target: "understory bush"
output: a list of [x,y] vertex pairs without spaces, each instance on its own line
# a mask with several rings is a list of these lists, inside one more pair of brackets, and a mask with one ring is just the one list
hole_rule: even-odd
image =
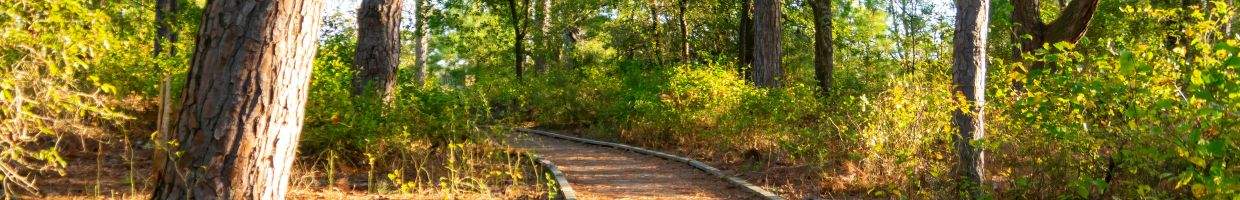
[[[640,61],[616,61],[613,66],[554,70],[509,87],[528,112],[514,113],[538,125],[585,128],[585,136],[678,151],[720,163],[737,165],[740,172],[799,168],[813,174],[813,183],[828,185],[821,189],[804,189],[817,192],[838,191],[890,197],[954,197],[961,186],[955,171],[956,155],[950,114],[957,106],[950,88],[949,60],[931,59],[913,68],[895,63],[863,69],[843,64],[836,72],[837,81],[831,91],[821,93],[812,80],[789,78],[786,88],[766,89],[746,84],[732,64],[724,62],[662,66]],[[1101,196],[1175,198],[1228,198],[1236,195],[1239,169],[1235,165],[1238,146],[1237,106],[1240,62],[1235,39],[1217,43],[1193,45],[1191,50],[1167,50],[1138,45],[1116,45],[1110,54],[1084,56],[1074,45],[1063,43],[1046,46],[1046,50],[1024,55],[1033,62],[995,61],[988,90],[986,138],[975,143],[987,150],[986,170],[990,196],[1002,198],[1095,198]],[[812,77],[810,69],[794,62],[787,77]],[[1048,67],[1023,74],[1012,69],[1027,68],[1034,62]],[[1025,82],[1023,92],[1011,88],[1013,81]]]
[[[488,97],[469,82],[448,82],[455,79],[432,77],[423,86],[409,81],[398,84],[391,100],[387,101],[373,93],[352,94],[351,81],[354,75],[352,62],[355,39],[350,29],[337,34],[330,34],[322,41],[313,72],[307,106],[306,121],[299,148],[302,158],[298,163],[314,172],[322,172],[307,184],[312,187],[320,187],[340,181],[350,182],[364,181],[369,191],[410,193],[441,190],[449,195],[464,193],[489,195],[497,188],[506,188],[541,181],[541,174],[529,175],[534,166],[530,159],[512,151],[504,141],[502,129],[487,127],[491,116]],[[399,71],[397,80],[412,80],[412,69],[406,68]],[[356,180],[360,175],[364,180]]]

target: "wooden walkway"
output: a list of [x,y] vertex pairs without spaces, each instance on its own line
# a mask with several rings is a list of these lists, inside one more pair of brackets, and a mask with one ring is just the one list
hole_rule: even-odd
[[581,199],[760,199],[744,189],[684,163],[619,149],[580,143],[533,134],[514,132],[513,138],[515,146],[534,152],[551,161],[565,174],[577,197]]

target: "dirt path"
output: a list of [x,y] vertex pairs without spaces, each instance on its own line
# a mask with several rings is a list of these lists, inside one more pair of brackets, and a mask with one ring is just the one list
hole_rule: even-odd
[[718,178],[684,164],[655,157],[607,147],[596,146],[531,134],[514,132],[515,145],[532,151],[553,162],[567,177],[578,198],[585,199],[755,199],[752,195]]

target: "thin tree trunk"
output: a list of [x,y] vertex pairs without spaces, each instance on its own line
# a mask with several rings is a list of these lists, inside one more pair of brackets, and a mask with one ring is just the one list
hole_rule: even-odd
[[822,94],[825,95],[829,94],[832,86],[833,61],[832,16],[831,0],[812,0],[811,5],[814,17],[814,24],[815,32],[814,36],[815,42],[815,76],[818,81],[818,85]]
[[414,48],[414,57],[415,59],[413,69],[414,67],[415,80],[418,86],[422,86],[425,84],[428,73],[426,64],[427,54],[427,50],[429,43],[427,29],[427,17],[429,10],[429,0],[415,0],[414,23],[415,27],[414,34],[415,38],[413,46]]
[[[164,166],[166,161],[167,149],[164,148],[166,143],[171,137],[169,119],[171,116],[172,105],[169,105],[170,99],[170,75],[165,74],[161,81],[160,88],[161,91],[160,96],[161,100],[157,126],[158,132],[154,138],[155,148],[152,157],[152,163],[153,169],[158,169]],[[157,36],[154,42],[154,47],[152,52],[152,56],[158,57],[163,49],[163,41],[167,40],[170,44],[168,48],[168,55],[174,57],[177,55],[175,44],[179,38],[172,21],[175,17],[179,7],[176,0],[157,0],[156,5],[156,18],[157,26],[156,28]],[[157,171],[152,171],[152,177],[157,177],[159,172]]]
[[678,0],[679,5],[678,16],[680,35],[681,48],[680,55],[682,61],[689,61],[691,57],[690,53],[690,48],[688,36],[688,31],[686,22],[685,18],[686,6],[688,0]]
[[[167,141],[171,140],[171,122],[173,106],[171,104],[171,76],[165,75],[160,84],[160,102],[159,113],[157,121],[157,131],[153,141],[154,145],[154,151],[152,154],[152,169],[161,169],[166,165],[168,152],[167,145]],[[151,170],[152,178],[158,179],[160,171]]]
[[1222,30],[1223,39],[1227,39],[1229,37],[1233,37],[1232,32],[1233,26],[1235,21],[1240,13],[1234,12],[1237,10],[1235,7],[1240,5],[1237,5],[1235,0],[1229,0],[1228,3],[1229,8],[1231,8],[1231,11],[1228,11],[1229,15],[1227,15],[1226,23],[1223,25]]
[[399,65],[400,50],[399,35],[399,27],[401,16],[402,0],[363,0],[358,10],[358,39],[354,62],[354,67],[357,72],[352,82],[354,95],[360,95],[366,93],[368,88],[373,89],[374,93],[381,96],[385,102],[389,101],[392,97],[394,90],[396,70]]
[[[562,40],[563,44],[560,53],[560,61],[565,67],[570,69],[575,68],[575,63],[573,59],[573,55],[575,50],[575,45],[577,41],[577,28],[569,26],[565,28],[562,34]],[[630,50],[625,52],[631,52]]]
[[509,0],[509,7],[511,22],[510,22],[513,27],[514,33],[514,43],[515,73],[518,80],[523,79],[524,65],[524,49],[523,45],[524,41],[524,33],[521,24],[521,15],[517,11],[518,6],[516,0]]
[[904,35],[903,37],[905,40],[903,45],[905,54],[906,69],[912,70],[917,68],[917,61],[922,60],[917,56],[922,55],[918,48],[918,40],[915,34],[919,31],[913,22],[913,18],[909,11],[909,7],[913,6],[915,0],[906,0],[901,3],[901,18],[904,29]]
[[956,110],[953,114],[953,122],[957,129],[956,146],[959,156],[958,171],[964,179],[970,181],[973,186],[968,189],[973,198],[981,198],[983,193],[984,153],[981,148],[974,146],[970,142],[984,138],[985,133],[984,107],[985,103],[984,97],[986,64],[986,45],[988,29],[989,0],[957,0],[956,26],[954,39],[953,82],[954,93],[964,95],[966,102],[968,110]]
[[781,38],[782,32],[780,27],[781,5],[780,0],[755,0],[754,5],[754,32],[753,67],[750,78],[751,82],[761,87],[776,88],[782,87],[781,79],[783,75],[783,71],[781,67]]
[[550,35],[550,14],[551,0],[539,0],[539,8],[537,20],[539,21],[539,25],[538,34],[535,35],[534,42],[536,44],[537,48],[535,55],[535,63],[536,71],[540,73],[546,72],[550,58],[551,46],[547,41]]
[[653,54],[652,57],[655,61],[656,64],[662,64],[661,59],[662,54],[661,50],[662,50],[660,42],[661,38],[660,33],[658,16],[659,16],[659,0],[651,0],[650,9],[649,7],[651,22],[652,26],[650,28],[650,32],[653,36],[651,41]]
[[747,79],[752,73],[753,49],[753,44],[754,40],[753,33],[753,21],[751,17],[752,7],[752,2],[755,0],[741,0],[741,6],[738,12],[739,13],[738,48],[738,70],[740,74]]
[[169,55],[174,56],[176,55],[176,49],[174,46],[178,39],[178,35],[174,26],[173,26],[175,18],[179,9],[179,5],[177,4],[177,0],[157,0],[156,5],[156,22],[157,26],[156,31],[156,38],[152,55],[157,56],[161,53],[164,48],[163,42],[166,40],[171,44],[169,48]]
[[171,158],[170,164],[158,170],[162,172],[155,182],[152,199],[283,199],[288,190],[289,175],[295,156],[297,142],[301,131],[310,75],[321,23],[322,1],[316,0],[293,1],[289,0],[260,1],[256,0],[216,0],[209,3],[205,8],[195,51],[182,96],[182,106],[175,127],[178,149],[183,155]]
[[908,53],[903,51],[907,49],[905,44],[907,40],[901,30],[902,24],[906,23],[901,12],[897,12],[895,6],[900,4],[900,1],[896,0],[890,0],[886,6],[886,10],[891,16],[893,25],[887,27],[890,29],[894,46],[896,50],[903,52],[899,53],[893,53],[889,54],[892,60],[896,60],[902,67],[908,68],[907,62]]
[[1240,39],[1240,36],[1233,35],[1235,32],[1235,27],[1234,25],[1237,20],[1240,20],[1240,9],[1237,8],[1240,4],[1237,4],[1236,0],[1229,0],[1228,6],[1232,8],[1232,11],[1228,13],[1230,13],[1230,19],[1228,20],[1224,29],[1224,38],[1231,37],[1234,39]]

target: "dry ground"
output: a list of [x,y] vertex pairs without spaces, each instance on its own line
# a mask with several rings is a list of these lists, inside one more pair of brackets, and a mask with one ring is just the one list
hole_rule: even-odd
[[[74,139],[64,146],[62,153],[68,164],[64,176],[54,173],[39,174],[37,179],[42,195],[25,195],[19,199],[66,199],[149,199],[150,186],[150,158],[151,150],[138,141],[133,145],[125,145],[123,140],[114,141],[110,144],[103,144],[89,140],[81,141]],[[545,199],[544,189],[529,184],[515,187],[493,189],[490,193],[483,193],[464,191],[452,192],[434,189],[427,189],[409,194],[402,194],[394,192],[370,192],[365,188],[366,172],[356,169],[339,169],[338,176],[348,177],[336,183],[328,184],[322,171],[311,170],[299,164],[295,168],[292,178],[292,189],[289,194],[289,199]],[[125,146],[134,147],[126,150]]]

